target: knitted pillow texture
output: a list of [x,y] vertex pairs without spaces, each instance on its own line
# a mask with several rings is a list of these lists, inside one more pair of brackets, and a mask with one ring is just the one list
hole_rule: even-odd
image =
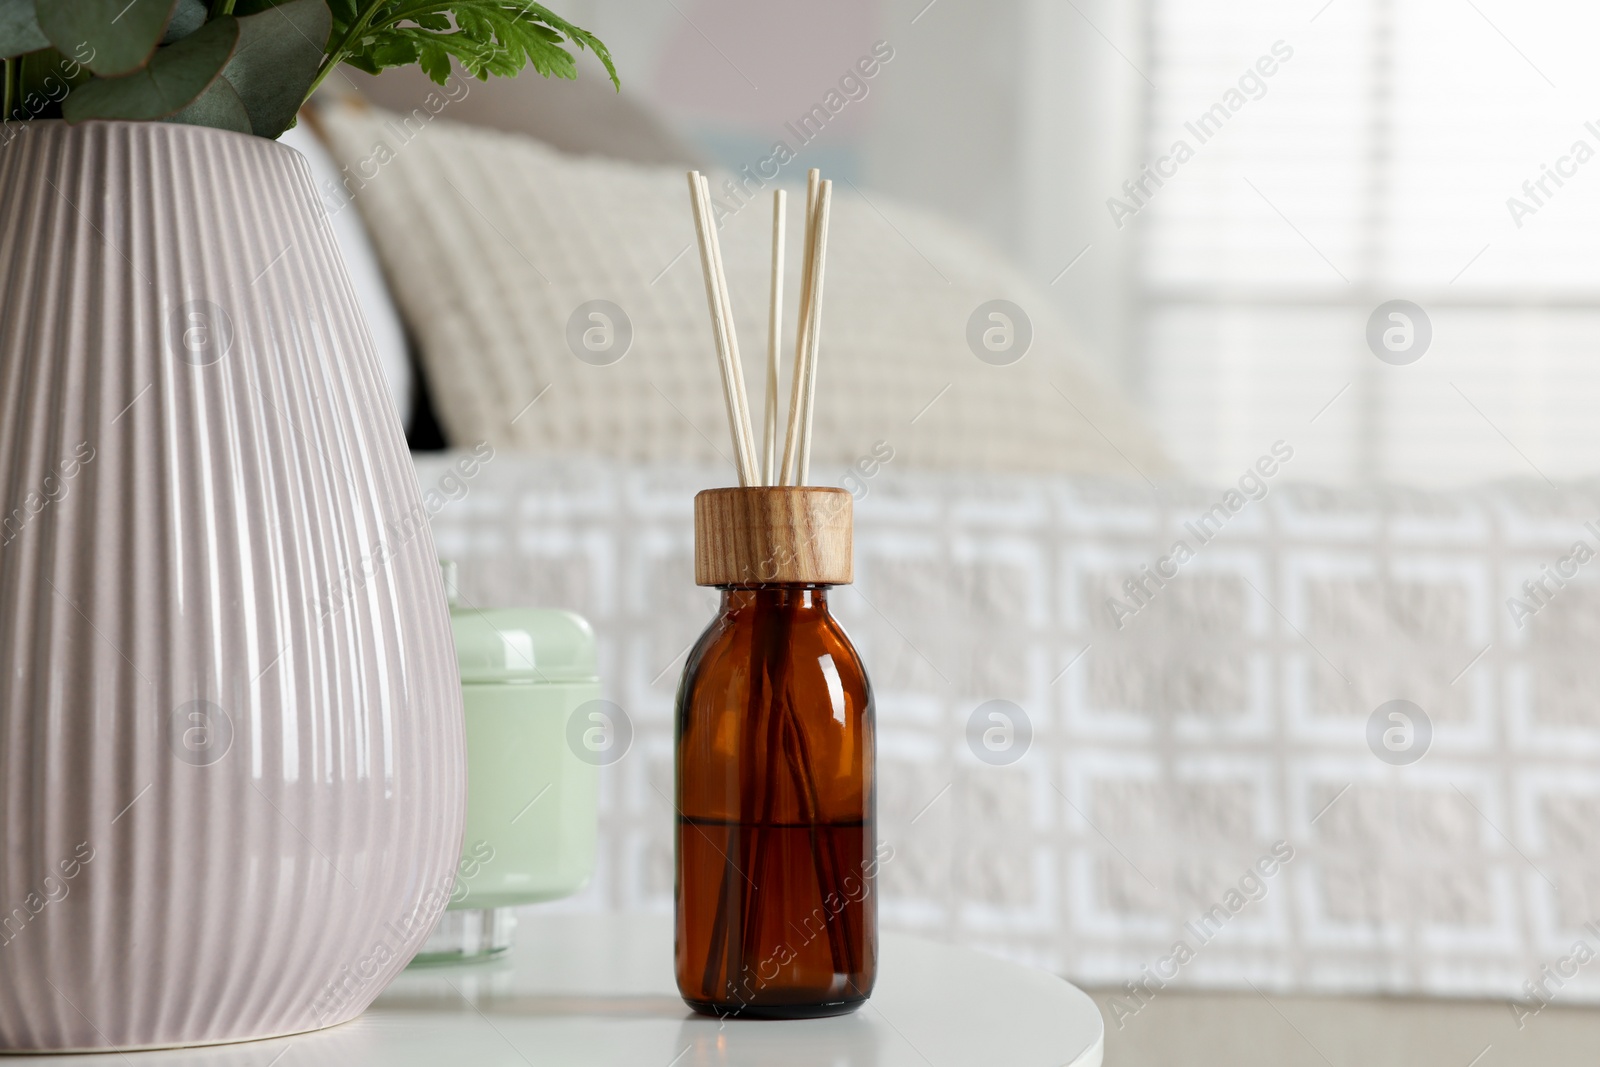
[[[529,137],[457,124],[420,109],[405,117],[341,102],[320,115],[329,147],[345,168],[344,190],[324,190],[324,196],[352,196],[365,218],[418,348],[435,412],[451,444],[637,460],[723,461],[732,470],[730,438],[684,172],[674,168],[564,155]],[[947,469],[1066,472],[1146,479],[1171,469],[1158,444],[1114,387],[1083,360],[1049,298],[981,243],[945,221],[842,180],[835,185],[827,256],[810,481],[835,485],[850,468],[892,455],[892,463]],[[765,394],[773,184],[761,189],[752,175],[710,174],[755,431],[759,440]],[[800,268],[804,188],[791,186],[780,408],[786,413]],[[998,299],[1018,305],[1027,320],[1001,308],[998,319],[982,306]]]

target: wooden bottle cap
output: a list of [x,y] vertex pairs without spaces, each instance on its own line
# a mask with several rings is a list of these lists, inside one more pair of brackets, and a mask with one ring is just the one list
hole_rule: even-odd
[[853,526],[853,497],[841,488],[809,487],[742,487],[705,490],[695,496],[695,582],[703,586],[716,586],[797,583],[825,585],[848,584],[853,580],[852,534]]

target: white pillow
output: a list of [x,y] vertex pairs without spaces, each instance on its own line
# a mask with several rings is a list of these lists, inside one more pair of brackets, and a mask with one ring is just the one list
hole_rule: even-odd
[[309,163],[321,206],[328,216],[338,246],[342,254],[360,308],[377,351],[382,371],[402,425],[409,428],[415,399],[415,372],[409,357],[403,324],[360,214],[343,191],[341,170],[305,120],[281,135],[279,141],[301,153]]
[[[683,169],[564,155],[531,138],[456,124],[421,107],[405,118],[374,108],[335,103],[318,112],[331,154],[363,178],[355,194],[419,348],[433,408],[449,443],[617,458],[729,462],[732,453]],[[875,467],[891,451],[895,465],[1004,471],[1057,471],[1152,479],[1171,469],[1156,441],[1112,384],[1094,372],[1046,296],[979,241],[936,217],[841,181],[836,183],[827,268],[811,464],[813,484],[835,484],[853,466]],[[771,219],[770,187],[725,222],[721,237],[757,434],[763,405]],[[1013,301],[1031,318],[1032,346],[1016,363],[980,358],[984,334],[1001,331],[983,307],[995,299]],[[790,201],[785,363],[792,357],[803,191],[795,189]],[[729,204],[732,175],[712,174],[714,194]],[[609,321],[598,301],[621,308],[627,320]],[[803,159],[784,172],[803,174]]]

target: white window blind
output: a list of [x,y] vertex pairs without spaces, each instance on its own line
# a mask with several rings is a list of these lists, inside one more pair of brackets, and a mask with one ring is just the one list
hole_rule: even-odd
[[[1257,0],[1151,0],[1145,157],[1154,164],[1181,140],[1194,152],[1159,189],[1151,182],[1128,223],[1139,240],[1142,382],[1167,446],[1195,474],[1230,478],[1279,437],[1295,444],[1294,478],[1438,484],[1523,476],[1568,479],[1600,473],[1600,88],[1589,50],[1600,37],[1600,8],[1570,0],[1514,3],[1485,0],[1340,0],[1295,4]],[[1433,341],[1419,361],[1403,367],[1380,362],[1366,346],[1366,321],[1376,306],[1393,298],[1420,304],[1432,323]],[[1517,224],[1506,201],[1514,196],[1529,207]]]

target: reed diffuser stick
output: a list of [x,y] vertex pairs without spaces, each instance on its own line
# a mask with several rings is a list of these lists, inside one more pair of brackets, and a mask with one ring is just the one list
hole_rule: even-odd
[[724,312],[728,302],[722,290],[726,280],[721,276],[715,225],[711,214],[706,183],[698,172],[690,171],[688,175],[693,213],[714,337],[722,379],[725,404],[735,453],[736,466],[741,487],[758,485],[760,474],[751,437],[752,433],[744,400],[742,369],[739,364],[731,317]]
[[725,332],[728,342],[728,356],[735,388],[734,394],[751,474],[751,485],[760,485],[760,465],[754,437],[742,362],[731,305],[731,296],[723,261],[719,235],[711,207],[709,179],[702,173],[699,177],[701,202],[704,206],[708,223],[709,239]]
[[777,484],[777,431],[779,396],[780,349],[785,247],[786,192],[779,188],[774,194],[772,252],[764,428],[762,485],[773,486]]
[[809,480],[809,468],[818,354],[820,346],[822,302],[832,185],[831,181],[822,181],[817,200],[811,274],[811,293],[807,302],[809,314],[805,327],[807,340],[804,391],[801,397],[800,440],[797,450],[799,461],[796,485],[806,485]]
[[789,415],[779,485],[798,486],[798,456],[796,450],[800,444],[798,426],[800,416],[799,399],[803,392],[804,354],[807,345],[806,324],[810,318],[811,282],[814,264],[814,221],[821,185],[820,171],[813,167],[808,173],[799,309]]

